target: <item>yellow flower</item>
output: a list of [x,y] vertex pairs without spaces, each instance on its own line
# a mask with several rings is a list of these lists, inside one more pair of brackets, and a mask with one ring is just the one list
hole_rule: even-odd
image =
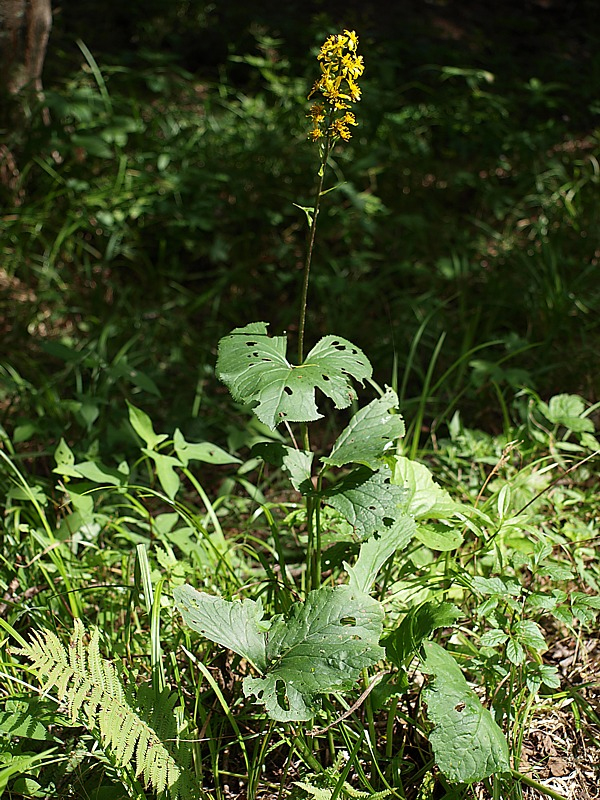
[[318,92],[323,96],[323,103],[314,103],[308,116],[312,121],[312,126],[308,137],[315,141],[327,135],[333,140],[341,139],[346,141],[352,137],[348,125],[357,125],[354,115],[347,111],[351,103],[360,101],[361,91],[357,81],[364,72],[363,58],[357,54],[358,37],[354,31],[344,30],[342,34],[335,34],[328,37],[321,47],[317,57],[320,65],[322,75],[314,84],[309,95],[309,99]]
[[358,38],[355,32],[353,31],[344,30],[344,34],[347,38],[347,42],[346,42],[348,49],[352,51],[356,51],[358,44]]

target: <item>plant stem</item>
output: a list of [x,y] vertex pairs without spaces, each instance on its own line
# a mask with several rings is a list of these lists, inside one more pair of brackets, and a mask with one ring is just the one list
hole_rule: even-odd
[[[298,366],[304,361],[304,344],[306,321],[306,314],[310,271],[316,234],[316,227],[322,193],[327,162],[331,148],[331,140],[327,136],[321,155],[321,161],[318,175],[319,179],[313,207],[313,213],[306,251],[299,319],[298,348]],[[321,550],[318,511],[318,502],[308,496],[307,501],[307,532],[308,536],[307,557],[308,572],[307,579],[307,590],[315,589],[320,586],[321,574]],[[302,424],[302,445],[305,451],[310,451],[310,443],[307,424]]]
[[554,800],[567,800],[564,795],[561,794],[517,771],[518,770],[511,769],[512,776],[526,785],[551,798]]
[[331,149],[331,142],[329,136],[326,139],[322,154],[319,172],[319,180],[314,203],[312,220],[310,228],[305,261],[299,320],[298,347],[298,363],[301,364],[304,358],[304,343],[308,290],[312,257],[316,233],[316,228],[318,215],[324,180],[325,171],[329,154]]

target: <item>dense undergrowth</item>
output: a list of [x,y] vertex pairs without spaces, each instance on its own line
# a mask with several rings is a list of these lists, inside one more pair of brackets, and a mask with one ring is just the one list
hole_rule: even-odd
[[[598,715],[598,415],[598,105],[591,83],[575,79],[574,40],[590,76],[598,60],[580,26],[544,40],[549,52],[521,57],[516,42],[527,33],[507,25],[496,53],[457,11],[458,45],[433,34],[443,28],[435,11],[409,22],[400,46],[370,8],[346,12],[365,24],[359,128],[327,158],[328,193],[322,197],[306,321],[309,379],[328,395],[317,422],[309,400],[276,407],[294,423],[311,422],[311,437],[269,415],[266,384],[240,381],[234,345],[242,340],[263,363],[285,356],[284,330],[294,343],[316,176],[315,146],[306,141],[315,51],[337,21],[315,13],[300,32],[292,14],[242,25],[243,12],[205,4],[190,21],[188,4],[175,3],[169,13],[150,7],[145,22],[130,12],[138,46],[134,53],[112,52],[69,20],[58,23],[45,94],[50,123],[34,107],[21,131],[8,133],[4,157],[0,285],[0,495],[2,499],[0,789],[9,797],[113,798],[150,796],[153,788],[175,797],[317,797],[481,798],[594,797],[600,730]],[[336,605],[343,611],[327,635],[350,637],[340,678],[329,653],[308,652],[317,677],[291,692],[283,645],[310,616]],[[208,37],[207,64],[197,63],[183,19]],[[534,731],[550,731],[550,720],[561,721],[565,745],[537,745]],[[299,390],[278,372],[282,399]],[[513,45],[520,70],[503,54]]]

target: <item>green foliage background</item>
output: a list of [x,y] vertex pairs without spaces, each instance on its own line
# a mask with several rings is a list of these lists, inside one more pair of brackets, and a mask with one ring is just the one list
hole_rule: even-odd
[[293,203],[309,205],[313,189],[314,149],[306,141],[307,88],[313,84],[313,52],[323,36],[341,25],[358,29],[367,65],[358,131],[350,144],[336,153],[334,168],[341,187],[322,211],[308,321],[314,338],[332,330],[369,350],[377,380],[403,384],[403,409],[409,417],[426,389],[425,423],[448,416],[458,394],[473,420],[497,431],[497,394],[508,400],[522,384],[546,394],[575,390],[594,402],[597,396],[598,228],[598,50],[594,45],[593,4],[503,4],[502,13],[490,14],[478,4],[400,3],[383,13],[376,4],[263,4],[256,9],[233,3],[155,3],[64,3],[57,11],[44,75],[51,122],[46,127],[35,107],[23,131],[5,130],[18,173],[4,185],[2,339],[5,387],[11,425],[30,423],[42,411],[58,437],[68,425],[81,436],[98,416],[109,447],[118,436],[112,398],[150,392],[160,415],[167,394],[170,420],[202,428],[197,410],[211,395],[215,342],[235,325],[268,316],[273,330],[294,329],[304,238],[304,219]]
[[[17,125],[5,107],[0,118],[0,436],[2,691],[0,702],[0,788],[15,797],[146,797],[151,786],[180,791],[161,771],[143,774],[154,733],[172,743],[172,769],[191,763],[203,796],[224,800],[237,779],[250,799],[283,786],[295,796],[387,796],[389,780],[403,797],[474,798],[468,782],[484,775],[490,795],[522,800],[524,775],[508,775],[503,733],[516,766],[536,703],[572,702],[590,749],[600,740],[590,687],[565,680],[550,645],[586,633],[599,611],[597,459],[600,215],[599,55],[595,1],[507,0],[496,8],[480,2],[401,1],[384,10],[372,2],[261,3],[67,0],[56,7],[40,105],[24,105]],[[281,706],[288,665],[276,647],[253,678],[252,654],[217,635],[207,639],[204,604],[267,611],[254,634],[266,648],[268,626],[291,640],[310,571],[370,596],[364,602],[385,609],[385,634],[356,657],[348,685],[338,676],[304,684],[292,710]],[[343,28],[357,29],[366,65],[353,139],[335,150],[327,176],[336,189],[323,197],[309,296],[306,352],[323,338],[334,350],[299,368],[286,361],[285,345],[296,341],[308,206],[313,203],[317,152],[307,140],[307,93],[315,80],[315,55],[325,36]],[[456,762],[449,746],[465,717],[475,731],[484,720],[493,758],[486,772]],[[255,340],[267,380],[246,384],[231,331]],[[327,725],[314,741],[273,724],[315,708]],[[310,452],[290,446],[279,412],[301,422],[316,419]],[[414,659],[426,641],[426,692],[429,716],[411,682]],[[119,692],[135,737],[120,736],[107,685]],[[173,599],[188,594],[191,625],[182,627]],[[315,585],[312,603],[319,609],[334,589]],[[35,695],[34,671],[58,697]],[[387,671],[368,676],[384,645]],[[307,545],[311,514],[320,540],[312,552]],[[429,639],[447,638],[455,631],[442,655]],[[267,700],[271,723],[251,697]],[[248,400],[261,412],[249,422]],[[335,357],[348,345],[340,372]],[[66,696],[71,717],[56,701]],[[135,746],[136,764],[124,757]]]

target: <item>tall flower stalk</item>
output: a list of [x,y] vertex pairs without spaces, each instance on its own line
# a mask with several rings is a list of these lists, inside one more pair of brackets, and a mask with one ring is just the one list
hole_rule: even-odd
[[328,159],[337,140],[347,141],[352,137],[350,127],[358,124],[353,112],[348,109],[362,97],[358,81],[364,71],[363,57],[357,54],[358,38],[354,31],[344,30],[342,34],[329,36],[322,46],[317,57],[322,75],[315,83],[308,97],[316,99],[307,115],[311,122],[311,129],[308,135],[311,140],[319,143],[320,154],[319,179],[310,221],[310,228],[305,260],[299,319],[298,354],[299,363],[303,362],[307,302],[310,272],[316,232],[317,221]]
[[[350,126],[357,126],[355,115],[350,110],[352,104],[360,101],[361,91],[357,83],[364,71],[363,57],[357,54],[358,38],[354,31],[344,30],[342,34],[333,35],[327,38],[317,56],[321,72],[320,78],[316,81],[308,97],[317,97],[307,116],[312,121],[308,138],[319,144],[320,163],[318,173],[318,183],[313,208],[309,210],[310,227],[305,258],[299,320],[298,347],[298,363],[302,364],[304,360],[304,347],[307,301],[311,266],[321,199],[325,193],[323,189],[326,169],[329,157],[338,140],[347,141],[352,137]],[[308,588],[319,588],[321,580],[321,533],[319,501],[309,496],[307,500],[307,517],[308,539],[307,553],[308,571]],[[311,450],[307,423],[302,425],[302,445],[305,451]]]

